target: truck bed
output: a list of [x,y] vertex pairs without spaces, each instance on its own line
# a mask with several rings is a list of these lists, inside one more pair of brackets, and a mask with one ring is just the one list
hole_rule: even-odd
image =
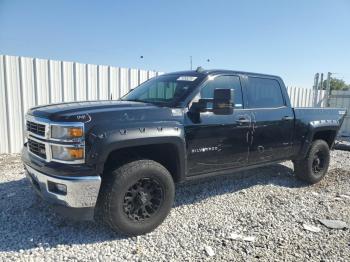
[[293,108],[294,110],[296,122],[300,121],[306,124],[307,123],[318,125],[327,124],[327,126],[331,125],[333,123],[337,125],[342,124],[343,121],[346,113],[346,109],[332,108]]

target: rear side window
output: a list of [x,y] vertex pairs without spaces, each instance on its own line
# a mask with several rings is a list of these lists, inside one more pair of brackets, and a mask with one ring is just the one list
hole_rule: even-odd
[[215,89],[234,89],[234,99],[235,107],[238,108],[242,108],[242,92],[241,87],[240,80],[238,76],[233,76],[227,75],[225,76],[219,76],[208,82],[206,84],[202,89],[200,94],[202,99],[203,98],[213,98]]
[[247,89],[247,93],[248,107],[251,108],[270,108],[281,107],[285,105],[280,86],[277,80],[271,79],[253,77],[249,77],[249,84]]

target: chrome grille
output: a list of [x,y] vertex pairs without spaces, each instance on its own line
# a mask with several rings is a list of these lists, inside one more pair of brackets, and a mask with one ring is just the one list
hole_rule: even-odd
[[45,144],[29,139],[28,140],[29,151],[34,154],[42,158],[46,159],[46,151]]
[[27,131],[44,137],[45,135],[45,125],[43,124],[41,124],[33,122],[27,120]]
[[[84,129],[84,123],[80,122],[53,122],[46,118],[36,117],[32,115],[25,115],[26,121],[26,138],[28,139],[28,143],[26,145],[27,149],[31,154],[41,158],[48,162],[57,162],[69,164],[80,164],[85,163],[85,159],[79,159],[72,161],[66,161],[53,158],[51,149],[52,145],[61,146],[74,146],[85,147],[85,137],[78,139],[73,139],[69,141],[65,141],[61,139],[57,139],[51,138],[51,126],[55,125],[62,126],[76,127],[80,127]],[[66,142],[63,144],[60,142]]]

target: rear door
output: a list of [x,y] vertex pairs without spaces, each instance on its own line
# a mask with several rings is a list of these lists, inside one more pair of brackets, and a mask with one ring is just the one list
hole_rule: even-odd
[[292,138],[294,127],[294,113],[282,91],[281,82],[273,78],[266,78],[262,77],[248,76],[245,82],[245,88],[246,106],[251,113],[253,126],[250,137],[250,143],[249,164],[258,164],[288,158],[292,153],[291,149]]

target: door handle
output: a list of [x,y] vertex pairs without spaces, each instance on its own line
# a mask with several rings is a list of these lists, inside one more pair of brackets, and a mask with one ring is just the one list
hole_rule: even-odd
[[251,121],[250,119],[244,117],[240,117],[235,121],[241,124],[248,123],[252,122]]
[[282,120],[286,121],[288,120],[292,120],[295,118],[291,116],[285,116],[281,118],[283,119]]

